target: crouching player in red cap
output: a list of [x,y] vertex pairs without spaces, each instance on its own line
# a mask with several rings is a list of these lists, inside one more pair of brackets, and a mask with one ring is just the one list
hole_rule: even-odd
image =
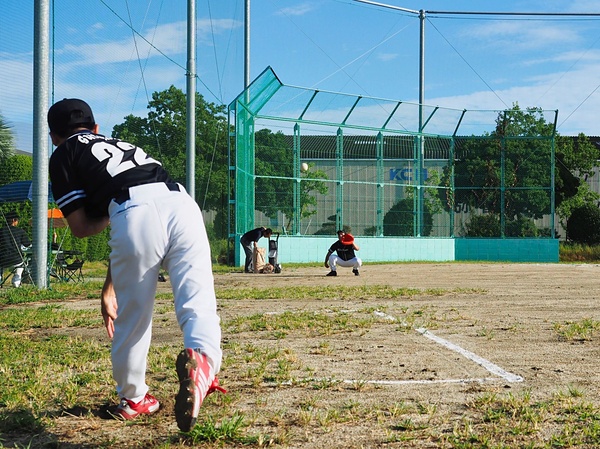
[[337,266],[346,267],[353,267],[352,271],[355,276],[359,276],[359,269],[362,264],[361,258],[356,257],[355,252],[359,250],[359,248],[356,244],[352,235],[342,230],[337,231],[338,239],[329,249],[325,259],[324,266],[331,270],[326,276],[337,276]]

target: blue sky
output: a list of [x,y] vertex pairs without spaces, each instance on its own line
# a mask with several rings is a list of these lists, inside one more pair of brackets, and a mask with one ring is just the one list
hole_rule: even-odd
[[[600,0],[482,2],[478,1],[389,0],[380,2],[412,10],[425,10],[425,104],[460,109],[503,109],[517,102],[522,108],[532,106],[559,111],[558,131],[565,136],[582,132],[591,136],[600,135],[600,17],[558,18],[437,14],[429,11],[577,12],[600,13]],[[419,24],[418,15],[347,0],[251,0],[251,80],[270,65],[284,84],[412,102],[418,102]],[[121,123],[127,114],[145,115],[149,96],[172,85],[185,89],[186,42],[186,3],[182,0],[83,0],[79,2],[56,2],[53,19],[52,94],[55,98],[80,97],[91,103],[102,131],[109,134],[115,124]],[[243,90],[244,44],[244,0],[197,0],[197,66],[199,91],[210,103],[227,104]],[[33,2],[4,0],[0,22],[0,113],[14,129],[19,149],[31,151],[33,80]]]

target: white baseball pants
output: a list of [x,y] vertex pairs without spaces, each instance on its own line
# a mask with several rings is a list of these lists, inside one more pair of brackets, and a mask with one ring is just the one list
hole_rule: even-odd
[[360,258],[356,257],[346,261],[340,258],[337,254],[334,253],[329,256],[329,263],[331,271],[336,271],[338,265],[342,267],[352,267],[353,269],[357,269],[362,266],[362,262]]
[[209,244],[201,212],[195,201],[180,187],[180,191],[172,191],[163,183],[153,183],[130,188],[130,199],[119,205],[114,201],[110,202],[109,210],[111,226],[110,255],[111,270],[118,306],[112,349],[113,376],[116,382],[118,395],[138,403],[149,390],[145,380],[147,357],[151,340],[153,309],[160,266],[168,271],[174,295],[174,303],[177,320],[182,331],[184,347],[198,349],[207,356],[215,372],[219,372],[222,358],[220,319],[217,314]]

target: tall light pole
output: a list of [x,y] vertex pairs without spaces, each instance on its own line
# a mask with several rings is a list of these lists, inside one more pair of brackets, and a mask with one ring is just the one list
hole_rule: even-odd
[[195,104],[196,88],[196,6],[196,0],[188,0],[187,13],[187,57],[186,80],[186,111],[186,189],[191,197],[195,199],[195,148],[196,144],[195,140],[196,126]]
[[46,116],[49,99],[50,22],[50,0],[35,0],[34,5],[34,78],[33,95],[34,99],[33,110],[34,119],[33,136],[33,157],[34,171],[32,181],[33,220],[33,240],[34,284],[41,289],[47,287],[47,237],[48,222],[47,218],[48,198],[48,152],[49,148]]
[[245,48],[244,57],[244,90],[248,87],[250,83],[250,0],[245,0],[245,15],[244,50]]

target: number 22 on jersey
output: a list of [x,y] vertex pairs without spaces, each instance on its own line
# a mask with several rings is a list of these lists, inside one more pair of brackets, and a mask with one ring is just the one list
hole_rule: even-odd
[[[119,141],[114,144],[102,141],[93,144],[91,150],[92,154],[101,162],[107,160],[106,170],[111,177],[114,177],[137,166],[149,164],[156,164],[161,165],[161,163],[150,157],[140,148],[125,142]],[[132,156],[128,156],[132,153]]]

